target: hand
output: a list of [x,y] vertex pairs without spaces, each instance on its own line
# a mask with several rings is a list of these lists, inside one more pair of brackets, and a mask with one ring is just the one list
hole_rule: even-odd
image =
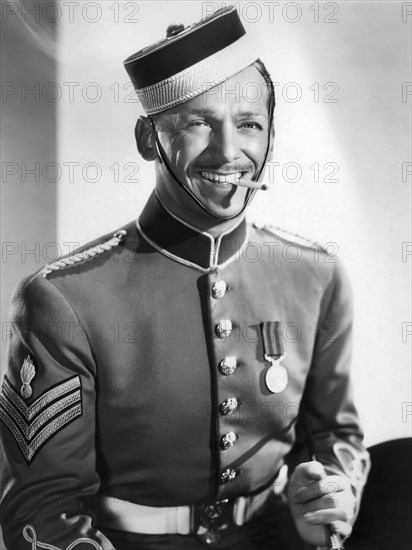
[[338,533],[345,537],[349,536],[352,531],[351,522],[354,518],[356,500],[349,481],[346,477],[337,475],[327,475],[322,464],[315,461],[299,464],[294,471],[288,484],[286,492],[291,511],[298,533],[305,542],[315,545],[329,545],[329,537],[326,526],[331,525],[333,531]]

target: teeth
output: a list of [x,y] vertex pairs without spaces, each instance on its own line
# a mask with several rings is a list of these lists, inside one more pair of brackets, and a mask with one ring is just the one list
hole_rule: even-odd
[[214,183],[219,183],[217,184],[225,183],[236,184],[240,180],[242,172],[238,172],[229,174],[222,174],[211,172],[202,171],[201,173],[202,177]]

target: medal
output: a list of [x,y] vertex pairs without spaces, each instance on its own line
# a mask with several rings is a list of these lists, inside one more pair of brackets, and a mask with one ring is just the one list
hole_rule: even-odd
[[288,374],[286,368],[280,362],[287,356],[284,352],[282,339],[279,328],[280,322],[263,322],[261,326],[263,341],[264,355],[264,359],[270,363],[270,366],[267,370],[265,376],[265,383],[270,392],[275,393],[280,393],[285,390],[288,384]]
[[265,355],[265,359],[271,362],[271,365],[267,371],[265,377],[265,382],[268,389],[273,393],[279,393],[283,391],[287,386],[288,382],[288,374],[286,368],[279,363],[285,356],[285,354],[277,359]]

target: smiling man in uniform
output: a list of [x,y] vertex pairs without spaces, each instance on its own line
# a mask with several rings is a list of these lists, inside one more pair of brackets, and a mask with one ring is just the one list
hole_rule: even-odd
[[[146,550],[189,548],[298,549],[306,544],[338,548],[339,539],[350,535],[369,465],[350,388],[349,371],[351,343],[351,294],[340,262],[325,263],[326,252],[315,250],[311,243],[245,220],[245,210],[258,190],[264,190],[263,170],[273,151],[274,90],[269,74],[248,40],[235,8],[228,7],[190,27],[171,25],[166,39],[129,57],[124,63],[147,115],[136,124],[137,147],[143,158],[156,164],[156,186],[139,219],[47,266],[18,285],[12,304],[14,331],[9,345],[8,366],[2,389],[0,413],[5,466],[2,471],[2,523],[7,549]],[[301,254],[298,263],[287,262],[281,252],[285,246],[293,246]],[[248,261],[247,248],[257,246],[262,253],[259,262]],[[286,463],[289,467],[288,485],[282,487],[279,472]],[[285,328],[293,325],[299,329],[299,338],[286,337]],[[250,85],[257,93],[250,101]]]

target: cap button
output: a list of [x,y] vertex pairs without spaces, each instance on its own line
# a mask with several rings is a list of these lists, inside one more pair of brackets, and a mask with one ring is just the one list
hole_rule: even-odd
[[167,38],[175,36],[179,34],[183,31],[185,27],[184,24],[180,23],[171,23],[167,28],[166,32],[166,36]]

